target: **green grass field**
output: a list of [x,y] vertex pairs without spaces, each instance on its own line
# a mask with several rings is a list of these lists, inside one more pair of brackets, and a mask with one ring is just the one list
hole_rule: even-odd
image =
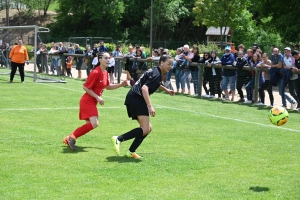
[[[105,106],[99,106],[100,119],[99,127],[77,140],[77,150],[73,152],[61,142],[62,138],[84,123],[78,120],[78,103],[83,92],[82,81],[68,79],[67,84],[47,83],[33,83],[31,78],[26,78],[26,84],[21,84],[17,75],[14,83],[8,84],[9,75],[0,75],[1,102],[0,107],[1,118],[0,127],[0,199],[119,199],[123,200],[168,199],[172,200],[195,199],[300,199],[300,139],[299,116],[298,112],[290,112],[290,120],[282,127],[276,127],[268,121],[267,114],[270,108],[261,108],[216,100],[210,100],[179,95],[170,96],[159,91],[150,97],[158,115],[150,120],[154,130],[144,141],[137,152],[145,158],[140,160],[128,159],[122,156],[115,156],[110,138],[114,135],[119,135],[137,126],[137,122],[128,118],[123,102],[129,87],[104,92]],[[121,151],[124,155],[132,141],[122,143]]]

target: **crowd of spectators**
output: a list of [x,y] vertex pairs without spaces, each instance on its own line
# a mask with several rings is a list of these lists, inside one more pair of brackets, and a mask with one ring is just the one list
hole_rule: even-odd
[[[182,47],[177,49],[172,72],[175,76],[176,91],[181,93],[190,94],[190,80],[194,83],[194,95],[198,97],[198,68],[190,65],[191,62],[201,63],[205,66],[203,72],[203,88],[205,92],[204,97],[211,98],[217,98],[229,101],[234,101],[236,90],[240,98],[237,102],[242,102],[248,104],[254,103],[253,94],[255,79],[255,68],[260,68],[264,70],[259,70],[259,101],[257,105],[265,105],[265,90],[267,91],[270,99],[270,106],[274,107],[274,97],[272,87],[277,87],[281,98],[282,106],[287,108],[287,100],[290,104],[290,109],[295,109],[300,110],[300,77],[296,72],[300,72],[300,59],[298,51],[298,46],[295,46],[293,50],[289,47],[284,48],[283,55],[278,48],[273,46],[270,53],[263,53],[257,44],[253,44],[252,48],[247,49],[245,54],[245,46],[240,44],[237,51],[231,46],[226,46],[224,50],[224,54],[219,58],[216,51],[204,52],[202,57],[199,56],[198,46],[193,46],[190,50],[188,44]],[[173,87],[167,80],[165,83],[166,87]],[[246,91],[246,95],[244,95],[243,86]],[[223,66],[223,68],[215,67],[217,66]],[[186,92],[185,83],[188,89]],[[286,92],[287,85],[289,92]],[[206,86],[208,82],[209,87]]]
[[[300,109],[300,77],[297,73],[300,69],[300,57],[298,51],[298,45],[293,46],[293,50],[289,47],[284,48],[282,53],[274,46],[271,47],[271,52],[263,52],[256,43],[250,48],[246,50],[244,45],[240,44],[237,51],[231,46],[226,46],[224,50],[224,54],[219,58],[216,51],[206,52],[199,52],[197,45],[190,48],[188,44],[177,48],[172,69],[164,77],[163,81],[166,87],[172,89],[178,93],[198,96],[199,91],[198,84],[199,74],[198,67],[190,64],[193,63],[200,63],[204,65],[202,77],[202,85],[205,92],[204,97],[209,98],[217,98],[229,101],[234,101],[236,90],[239,97],[238,102],[242,102],[248,104],[254,103],[253,92],[255,80],[254,71],[255,68],[263,68],[259,75],[259,101],[256,105],[265,105],[265,90],[267,91],[270,101],[270,106],[274,106],[274,97],[272,87],[277,86],[281,98],[282,106],[287,108],[287,100],[290,104],[291,109]],[[51,74],[72,76],[71,70],[72,61],[76,61],[76,70],[78,70],[78,78],[81,78],[81,71],[84,67],[88,76],[90,72],[98,63],[97,56],[99,52],[109,52],[103,41],[99,41],[100,45],[96,42],[92,48],[89,44],[85,47],[85,51],[82,51],[79,45],[70,43],[66,48],[61,41],[55,45],[55,43],[51,43],[51,49],[47,51],[46,45],[42,43],[38,44],[36,60],[39,72],[44,73]],[[144,59],[158,61],[161,55],[169,53],[168,49],[163,48],[153,49],[151,57],[147,57],[143,47],[135,46],[137,47],[129,46],[127,52],[123,54],[121,45],[117,45],[115,50],[111,52],[110,64],[108,70],[111,84],[118,75],[118,68],[123,66],[114,66],[121,63],[116,62],[114,58],[123,58],[127,79],[130,80],[131,85],[135,83],[150,66],[149,63],[140,59]],[[78,54],[83,56],[68,56],[66,60],[62,60],[62,53],[74,54]],[[3,44],[1,52],[9,50],[9,45]],[[173,74],[175,78],[175,85],[173,86],[171,80]],[[191,94],[191,83],[193,83],[193,94]],[[65,62],[64,69],[62,66],[62,62]],[[287,87],[290,92],[285,92]],[[223,66],[223,68],[215,67],[217,66]],[[50,65],[47,64],[50,59]]]

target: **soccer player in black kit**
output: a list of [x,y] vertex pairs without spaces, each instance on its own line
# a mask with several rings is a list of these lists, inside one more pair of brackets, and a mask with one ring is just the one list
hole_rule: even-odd
[[152,117],[156,115],[155,111],[150,99],[150,95],[154,93],[158,88],[168,93],[173,96],[175,91],[167,89],[163,86],[162,81],[162,76],[168,72],[172,68],[173,64],[173,60],[171,56],[167,55],[162,55],[159,61],[159,65],[145,72],[135,84],[129,91],[126,97],[125,102],[127,109],[128,116],[133,120],[137,120],[139,124],[139,127],[119,136],[113,136],[112,141],[117,155],[120,155],[120,143],[131,139],[135,138],[125,156],[129,158],[136,158],[134,159],[142,158],[135,151],[140,145],[149,133],[151,132],[152,128],[149,117],[149,112]]

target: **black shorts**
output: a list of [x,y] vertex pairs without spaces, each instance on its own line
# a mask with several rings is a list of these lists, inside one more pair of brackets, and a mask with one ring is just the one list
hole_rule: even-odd
[[127,94],[125,102],[125,104],[127,108],[128,117],[131,118],[133,119],[131,120],[137,120],[138,118],[138,116],[149,116],[149,113],[147,105],[143,97],[139,97],[134,95],[128,94]]
[[112,67],[107,67],[107,72],[110,73],[114,73],[114,66],[110,66]]

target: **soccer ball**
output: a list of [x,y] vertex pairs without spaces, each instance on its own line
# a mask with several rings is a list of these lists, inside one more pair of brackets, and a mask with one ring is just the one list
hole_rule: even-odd
[[272,108],[269,112],[268,116],[272,124],[279,126],[282,126],[283,125],[288,121],[289,115],[286,109],[282,107],[278,106],[276,106]]

